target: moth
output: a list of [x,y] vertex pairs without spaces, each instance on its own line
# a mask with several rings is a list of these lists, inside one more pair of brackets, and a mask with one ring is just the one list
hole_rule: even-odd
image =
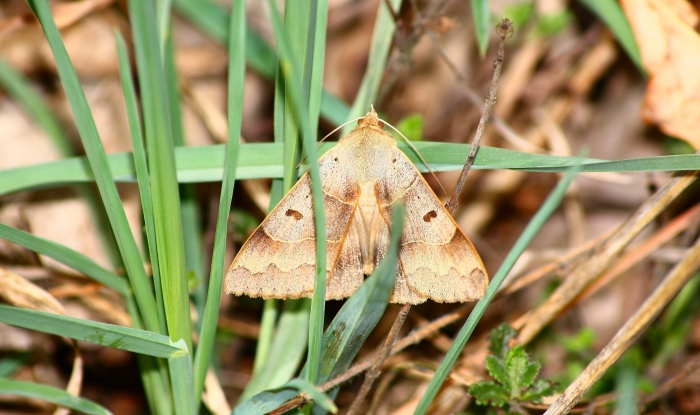
[[[418,304],[430,299],[439,302],[462,302],[478,300],[486,293],[488,278],[480,256],[408,157],[399,150],[393,137],[384,128],[373,108],[347,136],[318,160],[326,219],[327,257],[327,282],[326,299],[341,299],[351,295],[387,254],[393,204],[401,201],[405,207],[405,223],[400,242],[396,281],[390,302]],[[241,248],[230,267],[225,282],[227,293],[266,298],[293,299],[312,296],[315,279],[315,234],[310,175],[307,171],[254,232]]]

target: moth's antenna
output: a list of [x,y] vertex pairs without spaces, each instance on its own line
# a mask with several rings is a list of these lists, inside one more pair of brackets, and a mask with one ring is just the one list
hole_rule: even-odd
[[411,149],[416,153],[423,164],[425,165],[436,180],[444,193],[447,194],[444,188],[439,180],[430,166],[417,149],[399,130],[389,123],[384,120],[380,119],[384,124],[388,126],[399,134],[406,142]]
[[[359,120],[363,118],[364,117],[358,117],[356,118],[348,121],[339,126],[333,130],[325,136],[317,143],[316,148],[318,149],[321,143],[327,138],[333,134],[346,125]],[[306,155],[299,163],[296,167],[298,169],[301,165],[306,159]]]

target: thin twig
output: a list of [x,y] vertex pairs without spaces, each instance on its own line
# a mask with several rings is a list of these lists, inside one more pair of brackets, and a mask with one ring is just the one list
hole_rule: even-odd
[[508,35],[512,33],[513,28],[511,23],[506,17],[497,27],[497,32],[501,38],[496,61],[494,63],[494,73],[489,94],[485,101],[484,108],[474,139],[471,145],[470,151],[457,183],[457,185],[451,199],[446,205],[447,210],[452,214],[456,210],[458,198],[466,181],[466,177],[472,165],[480,144],[485,128],[487,122],[491,114],[492,109],[496,102],[496,94],[501,70],[504,57],[505,42]]
[[348,415],[354,415],[359,412],[360,406],[369,392],[374,382],[381,372],[382,368],[392,349],[392,347],[407,316],[411,308],[411,304],[405,304],[400,310],[383,345],[378,353],[376,358],[370,369],[366,372],[364,381],[361,388],[350,407],[346,413]]

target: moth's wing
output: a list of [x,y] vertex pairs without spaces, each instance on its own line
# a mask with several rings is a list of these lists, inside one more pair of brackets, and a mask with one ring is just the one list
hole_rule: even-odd
[[326,300],[347,298],[356,291],[363,282],[364,278],[360,244],[360,236],[359,229],[360,225],[356,217],[359,213],[357,211],[353,214],[353,218],[347,231],[334,267],[329,266],[327,279]]
[[[254,297],[292,299],[311,296],[314,287],[316,243],[310,177],[308,173],[302,177],[255,231],[243,246],[234,260],[226,277],[226,292],[238,295],[246,295]],[[330,274],[336,267],[347,232],[356,207],[359,190],[348,185],[339,192],[337,180],[328,179],[336,172],[324,165],[332,155],[332,150],[320,159],[326,221],[327,251],[327,268]],[[346,259],[342,264],[348,269],[353,268]],[[330,291],[334,293],[338,291],[334,285]],[[344,278],[340,283],[344,282],[349,278]]]
[[318,162],[321,172],[326,218],[328,254],[326,300],[346,298],[356,291],[364,280],[361,257],[359,212],[357,208],[360,195],[360,187],[350,167],[354,161],[347,159],[345,154],[339,160],[337,148],[334,148]]
[[[401,259],[400,257],[397,266],[397,273],[394,288],[390,298],[390,303],[405,304],[419,304],[425,302],[428,297],[419,295],[408,286],[406,275],[403,268]],[[375,263],[375,269],[387,254],[390,240],[389,233],[389,229],[386,222],[382,221],[377,240]],[[389,216],[389,224],[391,220]]]
[[[400,244],[399,257],[402,269],[397,278],[397,288],[402,289],[402,283],[415,295],[422,298],[427,297],[437,302],[463,302],[476,300],[484,296],[488,283],[488,278],[480,256],[415,167],[397,147],[392,156],[395,161],[387,169],[384,179],[377,182],[376,187],[377,198],[380,210],[387,223],[391,224],[392,204],[402,199],[406,209],[405,222]],[[391,302],[403,302],[403,292],[397,291]]]

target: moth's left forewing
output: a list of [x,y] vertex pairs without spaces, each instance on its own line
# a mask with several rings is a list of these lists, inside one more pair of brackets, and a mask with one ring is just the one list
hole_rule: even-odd
[[438,302],[460,302],[473,301],[482,297],[488,284],[488,278],[479,255],[424,179],[406,156],[399,150],[395,148],[392,160],[396,160],[388,170],[384,181],[377,182],[377,198],[383,215],[390,224],[391,205],[399,200],[403,201],[406,211],[406,216],[399,254],[402,269],[408,288],[421,297],[427,297]]

